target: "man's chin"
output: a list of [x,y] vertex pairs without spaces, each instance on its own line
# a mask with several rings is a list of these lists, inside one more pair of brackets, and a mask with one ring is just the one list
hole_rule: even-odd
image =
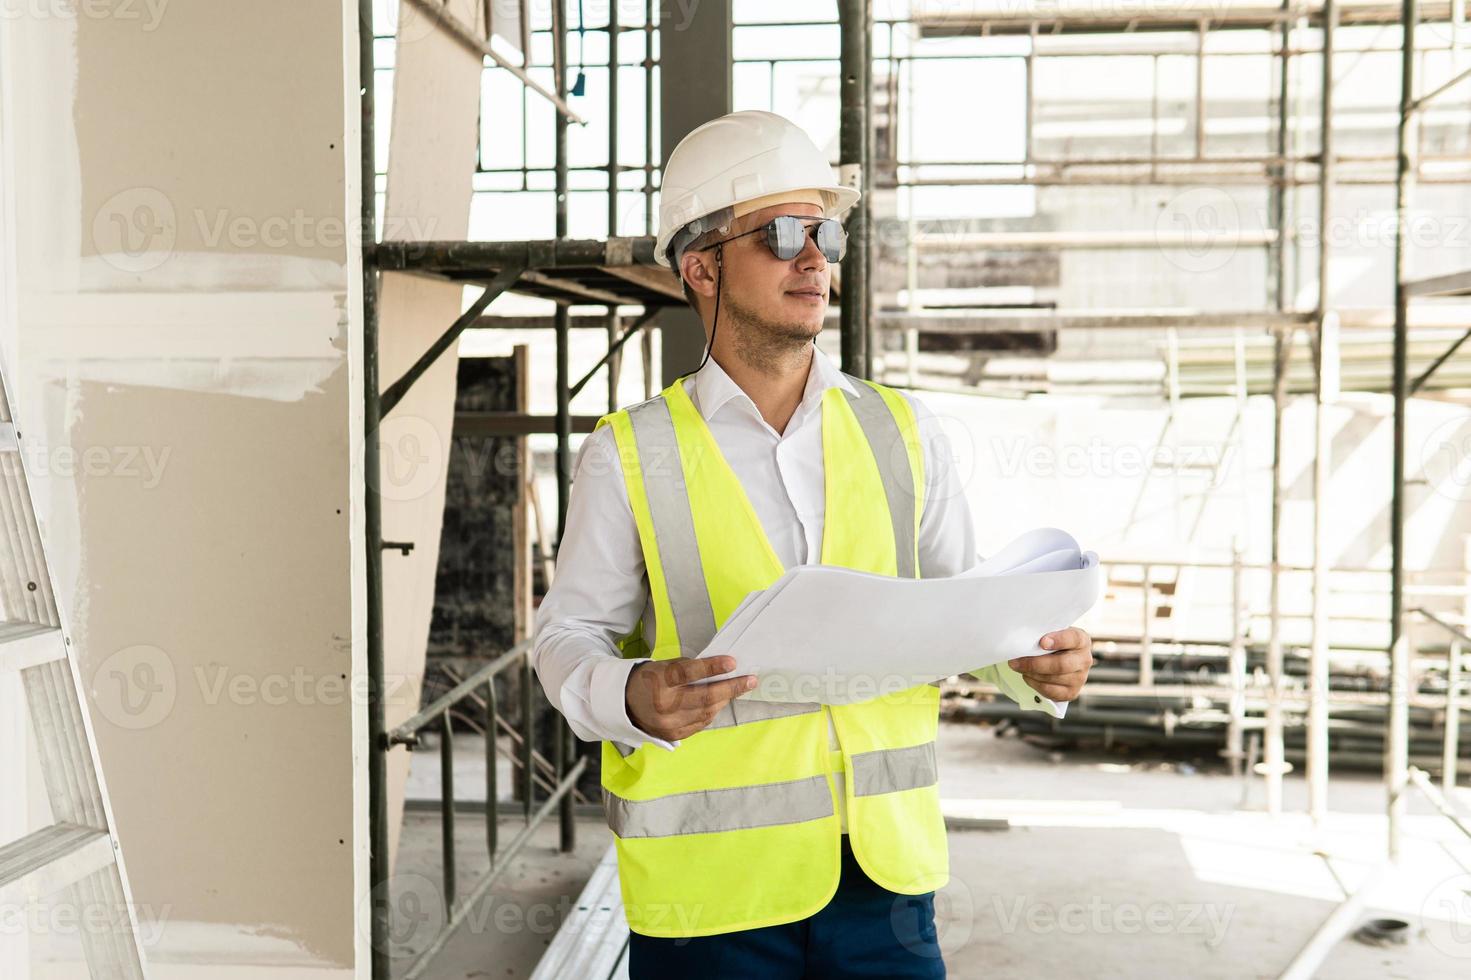
[[812,340],[821,332],[822,322],[799,321],[784,325],[785,329],[781,331],[784,335],[793,340],[808,341]]
[[819,312],[811,312],[790,319],[783,324],[788,334],[806,339],[814,338],[823,329],[825,318],[826,308],[825,303],[823,309]]

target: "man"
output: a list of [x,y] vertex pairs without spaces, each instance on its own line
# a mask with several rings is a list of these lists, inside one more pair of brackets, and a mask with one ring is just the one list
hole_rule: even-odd
[[[781,704],[742,698],[755,679],[740,675],[692,685],[736,669],[731,657],[695,659],[740,601],[798,563],[836,564],[878,574],[937,577],[961,572],[976,563],[972,519],[933,415],[915,398],[841,373],[813,343],[824,322],[832,268],[844,252],[845,234],[835,218],[860,196],[835,182],[829,164],[804,131],[772,112],[736,112],[693,130],[672,153],[664,171],[657,252],[681,277],[687,297],[704,322],[709,345],[702,365],[647,402],[604,417],[580,450],[556,579],[540,609],[532,662],[549,697],[581,739],[602,739],[602,782],[629,926],[632,978],[944,977],[933,914],[933,892],[946,881],[948,861],[935,762],[939,687],[924,683],[853,705]],[[975,672],[1026,708],[1060,715],[1085,684],[1092,642],[1082,630],[1064,629],[1038,639],[1044,653]],[[904,650],[894,650],[895,674],[903,674]]]

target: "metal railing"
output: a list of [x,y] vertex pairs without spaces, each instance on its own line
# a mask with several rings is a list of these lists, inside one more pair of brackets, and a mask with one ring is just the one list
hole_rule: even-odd
[[[1354,893],[1346,895],[1344,900],[1323,922],[1281,975],[1278,980],[1309,980],[1318,975],[1321,966],[1338,942],[1347,934],[1371,899],[1392,876],[1396,868],[1394,860],[1388,860],[1374,867]],[[1445,793],[1435,787],[1427,773],[1416,766],[1408,765],[1404,783],[1394,790],[1392,803],[1404,802],[1410,788],[1417,789],[1433,808],[1467,838],[1471,840],[1471,824]],[[1464,639],[1466,635],[1461,631],[1439,620],[1434,620]],[[1424,610],[1413,610],[1425,615]]]
[[[1448,632],[1451,638],[1447,649],[1445,714],[1442,771],[1442,783],[1444,791],[1448,793],[1454,789],[1457,775],[1459,746],[1459,716],[1461,709],[1461,655],[1463,643],[1471,643],[1471,636],[1462,629],[1421,607],[1417,607],[1412,611],[1427,621]],[[1412,778],[1419,770],[1412,766],[1409,771]]]
[[[423,731],[434,728],[439,736],[443,870],[442,891],[447,921],[410,967],[402,980],[415,980],[423,975],[445,943],[494,884],[554,808],[562,812],[561,849],[568,852],[575,844],[575,824],[563,802],[573,791],[587,764],[586,756],[567,768],[564,724],[555,725],[554,782],[546,799],[534,808],[536,778],[534,683],[529,657],[531,640],[523,640],[479,669],[387,734],[387,747],[418,747]],[[454,752],[453,711],[484,690],[486,788],[485,829],[489,869],[461,900],[458,895],[456,872]],[[497,736],[500,726],[495,681],[499,674],[514,666],[521,667],[522,727],[519,749],[524,826],[502,851],[499,847],[499,779],[497,769]],[[389,951],[374,948],[375,959]]]
[[1407,771],[1407,785],[1416,788],[1438,812],[1449,820],[1463,834],[1471,840],[1471,825],[1465,816],[1458,811],[1448,797],[1436,788],[1425,771],[1411,765]]
[[[1234,775],[1251,777],[1247,733],[1272,727],[1283,730],[1304,724],[1310,735],[1325,734],[1333,712],[1389,707],[1392,695],[1387,691],[1329,687],[1328,679],[1287,673],[1285,662],[1275,683],[1261,669],[1274,635],[1279,646],[1304,650],[1315,644],[1328,621],[1341,625],[1383,624],[1385,616],[1375,610],[1328,613],[1336,598],[1352,597],[1360,608],[1370,599],[1388,601],[1390,569],[1364,566],[1313,567],[1279,561],[1274,570],[1280,578],[1301,580],[1321,573],[1324,590],[1309,609],[1285,605],[1274,618],[1264,609],[1253,607],[1250,597],[1274,571],[1272,563],[1245,561],[1238,551],[1230,561],[1185,561],[1128,556],[1105,560],[1111,591],[1140,594],[1137,607],[1121,594],[1114,597],[1115,616],[1093,635],[1100,656],[1083,697],[1153,703],[1167,730],[1172,721],[1218,721],[1225,727],[1223,755]],[[1408,657],[1414,679],[1445,662],[1446,690],[1424,689],[1416,679],[1402,695],[1409,707],[1444,714],[1446,721],[1441,756],[1444,786],[1453,787],[1461,762],[1459,714],[1464,704],[1461,653],[1471,638],[1460,626],[1421,606],[1410,610],[1446,632],[1447,643],[1413,642]],[[1471,604],[1471,565],[1464,568],[1450,566],[1406,571],[1402,589],[1420,601],[1460,598]],[[1209,615],[1227,620],[1224,632],[1191,628],[1204,612],[1192,606],[1190,593],[1203,587],[1180,588],[1185,577],[1198,573],[1230,577],[1219,593],[1230,609],[1211,609]],[[1346,658],[1363,669],[1376,667],[1385,645],[1371,638],[1333,640],[1322,634],[1323,657]],[[1327,742],[1310,737],[1304,751],[1310,771],[1328,771]],[[1203,698],[1210,703],[1179,716],[1167,705]],[[1270,725],[1262,713],[1274,702],[1277,709]],[[1167,620],[1157,614],[1165,603],[1172,607]],[[1138,609],[1137,627],[1125,625]],[[1112,655],[1123,656],[1123,663],[1109,662]],[[1128,663],[1137,650],[1137,668]],[[987,686],[966,681],[967,688]]]
[[[421,977],[452,934],[552,810],[559,810],[562,851],[570,851],[576,842],[571,790],[586,767],[586,759],[569,766],[573,742],[560,714],[553,722],[555,786],[535,812],[535,683],[525,640],[483,667],[406,722],[390,730],[386,720],[386,664],[383,589],[383,551],[395,546],[383,540],[379,431],[382,420],[494,298],[511,287],[533,257],[528,244],[526,257],[502,263],[479,297],[400,378],[384,388],[380,384],[378,295],[380,273],[402,267],[403,247],[376,242],[373,32],[372,0],[359,0],[359,58],[362,114],[361,223],[363,247],[363,411],[364,529],[368,703],[369,909],[372,980],[389,980],[392,972],[387,755],[398,747],[416,743],[421,730],[437,725],[441,739],[442,778],[443,882],[448,921],[408,970],[405,980]],[[492,866],[464,899],[456,904],[452,710],[482,687],[486,690],[487,844]],[[514,664],[520,664],[525,826],[499,855],[495,779],[496,734],[499,723],[494,687],[495,676]],[[558,452],[559,516],[565,513],[570,457],[566,446],[570,431],[566,353],[567,305],[558,303]],[[557,113],[558,240],[566,238],[565,190],[567,114]],[[565,53],[560,43],[554,47],[558,97],[565,100]],[[560,3],[553,8],[558,38],[566,38]]]

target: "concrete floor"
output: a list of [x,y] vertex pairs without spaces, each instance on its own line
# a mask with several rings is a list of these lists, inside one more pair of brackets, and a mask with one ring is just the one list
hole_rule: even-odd
[[[1005,819],[1007,830],[951,830],[951,877],[937,900],[942,949],[952,978],[1276,978],[1343,896],[1338,880],[1355,889],[1384,851],[1383,788],[1376,778],[1355,774],[1335,776],[1331,791],[1332,816],[1318,833],[1294,813],[1273,821],[1261,811],[1261,788],[1241,807],[1242,784],[1216,765],[1091,753],[1048,753],[980,726],[944,725],[941,736],[941,786],[947,818],[989,826]],[[1414,934],[1405,946],[1381,949],[1347,939],[1337,945],[1318,976],[1338,980],[1467,978],[1471,969],[1471,843],[1417,800],[1407,821],[1406,858],[1399,872],[1375,891],[1366,915],[1394,915],[1411,923]],[[526,851],[450,942],[430,976],[440,979],[526,977],[611,838],[598,819],[579,819],[576,850],[559,854],[555,818],[537,831]],[[439,889],[439,816],[413,813],[406,826],[395,904],[415,925],[398,931],[406,949],[421,949],[443,918]],[[463,813],[457,821],[462,895],[485,870],[483,817]],[[433,795],[437,754],[416,754],[410,794]],[[484,784],[474,776],[479,747],[472,744],[456,768],[463,788]],[[1302,809],[1306,788],[1297,774],[1287,780],[1286,806]],[[503,841],[518,832],[519,817],[502,817]],[[400,975],[412,958],[399,960]]]
[[[575,850],[566,854],[559,852],[559,827],[555,814],[545,821],[485,899],[477,904],[437,958],[435,967],[428,975],[436,980],[474,980],[528,978],[612,838],[600,819],[578,819]],[[406,825],[395,882],[394,977],[402,977],[445,921],[444,904],[440,894],[440,823],[438,815],[410,814]],[[457,819],[459,894],[467,894],[487,868],[483,816],[460,814]],[[524,826],[519,817],[502,817],[503,845]]]

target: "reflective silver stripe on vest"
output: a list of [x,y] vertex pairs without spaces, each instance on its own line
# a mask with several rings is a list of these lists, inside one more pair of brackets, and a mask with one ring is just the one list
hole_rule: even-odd
[[851,755],[851,763],[855,796],[868,796],[923,787],[935,784],[938,780],[935,746],[933,741],[921,745],[898,749],[863,752]]
[[891,517],[896,550],[897,576],[901,578],[916,578],[915,559],[915,509],[918,499],[907,450],[896,420],[882,396],[865,382],[846,374],[858,394],[844,392],[873,453],[885,491]]
[[669,406],[665,398],[659,397],[630,408],[628,412],[634,435],[659,556],[682,656],[693,657],[705,648],[716,633],[716,628],[693,522],[692,510]]
[[[628,409],[635,436],[641,472],[655,530],[656,543],[683,656],[694,657],[706,647],[717,632],[693,524],[692,509],[667,399],[659,397]],[[819,711],[821,704],[744,701],[737,699],[727,703],[707,727],[713,729]],[[615,748],[626,758],[635,749],[615,742]]]
[[[717,729],[772,719],[821,711],[821,704],[810,702],[795,702],[783,703],[752,700],[738,697],[729,701],[703,730]],[[621,756],[626,758],[638,748],[615,740],[610,742]]]
[[605,811],[609,828],[621,839],[659,837],[700,833],[713,833],[803,822],[831,816],[834,812],[826,774],[801,779],[741,787],[684,792],[641,801],[624,799],[604,790]]
[[753,700],[741,696],[728,702],[706,728],[713,729],[772,719],[816,712],[821,710],[821,704],[813,702],[772,702]]

